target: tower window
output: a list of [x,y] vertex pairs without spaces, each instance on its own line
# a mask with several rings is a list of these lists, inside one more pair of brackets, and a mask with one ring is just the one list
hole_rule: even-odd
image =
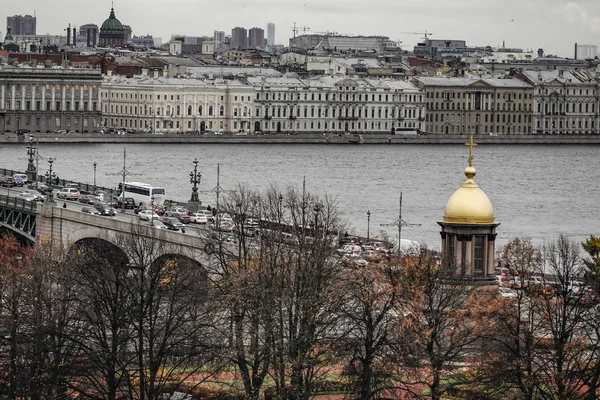
[[483,275],[484,269],[484,236],[474,236],[474,248],[473,267],[474,275]]

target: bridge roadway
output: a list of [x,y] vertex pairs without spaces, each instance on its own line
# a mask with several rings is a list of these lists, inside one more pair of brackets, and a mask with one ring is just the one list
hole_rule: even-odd
[[[35,227],[35,235],[27,235],[17,228],[2,224],[30,240],[34,239],[38,242],[50,239],[56,243],[60,243],[67,249],[79,241],[86,239],[100,239],[108,241],[116,245],[121,241],[119,237],[134,232],[145,237],[157,239],[163,241],[173,254],[185,255],[203,264],[210,261],[212,250],[208,244],[215,246],[219,240],[212,229],[204,225],[186,224],[184,232],[168,230],[161,222],[154,220],[152,225],[147,221],[141,221],[137,215],[131,210],[116,210],[116,216],[102,216],[84,213],[80,210],[89,205],[74,201],[55,199],[54,203],[37,203]],[[20,188],[8,188],[0,187],[0,195],[13,197],[27,189]],[[228,242],[233,242],[234,236],[222,231],[221,240]]]

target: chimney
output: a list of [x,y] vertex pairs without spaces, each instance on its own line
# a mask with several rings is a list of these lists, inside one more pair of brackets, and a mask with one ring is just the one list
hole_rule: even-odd
[[578,45],[579,44],[575,43],[574,48],[574,59],[577,60],[578,58]]
[[92,29],[88,28],[87,29],[86,33],[87,41],[87,47],[91,47],[91,41]]
[[73,47],[76,47],[77,46],[76,39],[76,29],[74,26],[73,31]]
[[93,28],[95,29],[92,29],[93,33],[93,46],[96,47],[97,43],[97,39],[98,33],[97,29]]
[[67,47],[70,47],[71,45],[71,32],[70,23],[67,29]]

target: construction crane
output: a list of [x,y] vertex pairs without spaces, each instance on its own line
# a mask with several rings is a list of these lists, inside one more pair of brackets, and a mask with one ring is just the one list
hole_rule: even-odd
[[294,39],[301,30],[304,33],[302,34],[306,34],[306,32],[310,30],[310,27],[304,26],[301,27],[296,25],[295,21],[294,24],[292,28],[294,36]]
[[391,223],[384,224],[380,224],[380,226],[385,227],[398,227],[398,253],[402,252],[401,251],[401,239],[402,227],[419,227],[422,225],[420,224],[408,223],[402,219],[402,191],[399,198],[399,212],[398,219]]
[[426,30],[423,32],[400,32],[403,34],[410,34],[419,35],[423,35],[423,37],[422,38],[426,40],[431,36],[434,35]]

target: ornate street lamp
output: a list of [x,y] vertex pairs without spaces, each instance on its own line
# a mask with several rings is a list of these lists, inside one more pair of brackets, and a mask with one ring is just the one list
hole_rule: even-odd
[[34,161],[37,150],[33,143],[33,136],[29,136],[29,142],[27,147],[28,161],[27,173],[29,181],[37,180],[37,170],[35,164],[34,166]]
[[367,229],[367,240],[371,239],[370,238],[370,219],[371,213],[369,209],[367,212],[367,220],[368,224]]
[[93,164],[93,170],[94,174],[93,175],[93,179],[94,191],[96,191],[96,174],[97,164],[95,161]]
[[198,185],[200,184],[201,180],[201,174],[197,172],[197,168],[198,162],[196,158],[193,162],[194,164],[194,169],[190,174],[190,181],[193,185],[192,189],[192,193],[190,201],[193,202],[199,202],[198,189]]
[[47,199],[46,197],[47,202],[53,202],[53,197],[52,193],[53,189],[52,185],[54,184],[54,180],[56,179],[56,174],[52,171],[54,159],[49,157],[48,161],[49,165],[49,169],[46,173],[45,175],[46,179],[46,183],[48,187],[47,192],[48,190]]

